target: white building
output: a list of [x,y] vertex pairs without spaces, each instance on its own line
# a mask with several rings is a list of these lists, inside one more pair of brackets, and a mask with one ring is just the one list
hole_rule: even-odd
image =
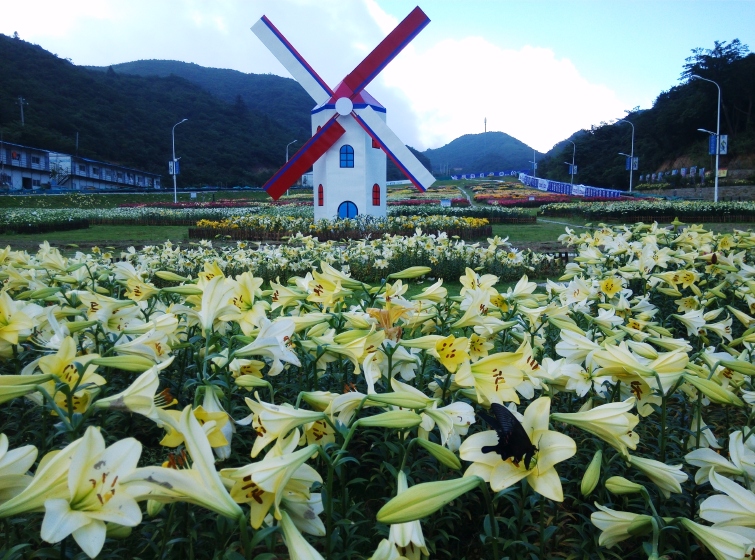
[[113,190],[124,187],[160,189],[160,175],[130,168],[62,153],[50,152],[49,157],[53,186],[75,190],[109,189]]
[[24,191],[30,191],[50,186],[49,153],[45,150],[4,142],[0,146],[0,186],[1,190]]
[[[350,115],[343,115],[337,121],[346,131],[331,148],[313,164],[314,214],[315,219],[352,218],[360,214],[367,214],[384,218],[387,212],[386,197],[386,154],[381,148]],[[382,121],[386,121],[386,109],[364,90],[353,100],[353,107],[357,114],[368,106],[372,107]],[[312,110],[312,135],[331,118],[335,105],[332,99]]]

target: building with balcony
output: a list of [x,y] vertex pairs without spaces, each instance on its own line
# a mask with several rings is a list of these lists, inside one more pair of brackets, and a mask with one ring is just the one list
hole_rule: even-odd
[[4,190],[29,191],[50,186],[50,167],[49,152],[45,150],[4,142],[0,146],[0,189]]
[[161,175],[90,159],[11,143],[3,142],[0,146],[0,190],[26,192],[39,189],[56,188],[75,191],[88,190],[116,190],[121,188],[146,189],[161,189]]
[[160,175],[122,166],[67,154],[50,152],[49,155],[52,186],[74,190],[92,190],[128,188],[160,189],[161,185]]

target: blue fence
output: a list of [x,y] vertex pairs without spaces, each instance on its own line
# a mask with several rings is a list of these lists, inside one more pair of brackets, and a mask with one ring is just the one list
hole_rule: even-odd
[[505,171],[494,171],[474,173],[468,174],[452,175],[451,180],[470,179],[477,179],[492,178],[510,176],[518,177],[521,174],[527,172],[520,170],[509,170]]
[[524,184],[542,191],[568,195],[588,197],[619,198],[623,193],[623,191],[593,187],[582,185],[576,185],[539,178],[520,173],[518,176],[519,180]]

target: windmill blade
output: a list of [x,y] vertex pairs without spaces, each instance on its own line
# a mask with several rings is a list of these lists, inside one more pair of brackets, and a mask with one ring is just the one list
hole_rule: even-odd
[[282,194],[294,184],[346,131],[337,121],[335,114],[313,137],[309,139],[280,170],[262,187],[274,200],[278,200]]
[[318,105],[329,99],[333,95],[333,91],[271,22],[267,17],[263,16],[259,21],[252,26],[251,30],[286,69],[298,83],[302,86]]
[[364,130],[378,143],[388,156],[414,185],[417,189],[424,191],[435,182],[435,178],[420,162],[371,107],[368,106],[358,114],[352,111],[352,115]]
[[343,94],[353,97],[364,89],[391,60],[397,56],[403,49],[430,21],[426,14],[417,6],[341,83],[348,90]]

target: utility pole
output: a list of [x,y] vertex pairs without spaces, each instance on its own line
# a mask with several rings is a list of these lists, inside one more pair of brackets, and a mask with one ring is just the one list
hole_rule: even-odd
[[75,155],[78,156],[79,140],[79,133],[77,130],[76,134]]
[[25,99],[21,96],[19,96],[18,99],[18,103],[20,107],[21,117],[22,126],[25,126],[24,111],[24,104],[28,104]]
[[3,138],[3,132],[0,128],[0,186],[4,186],[5,180],[4,168],[5,156]]

